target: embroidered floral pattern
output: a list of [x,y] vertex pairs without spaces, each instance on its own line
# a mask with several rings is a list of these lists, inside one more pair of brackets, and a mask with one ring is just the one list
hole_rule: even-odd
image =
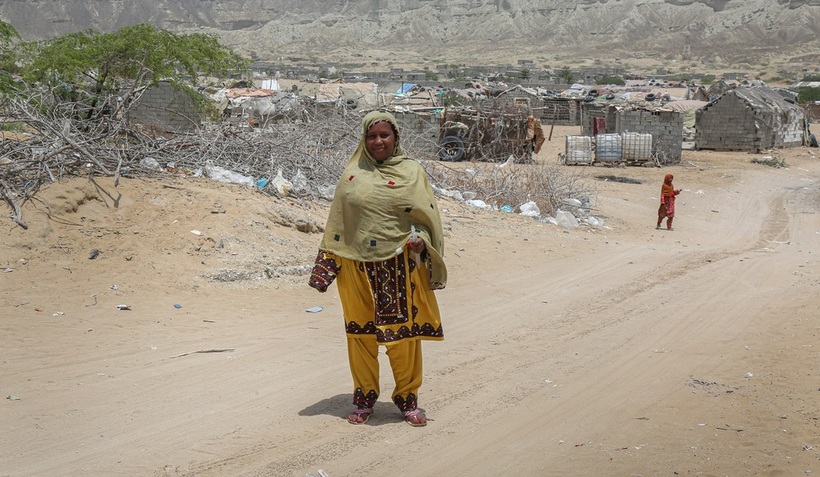
[[339,272],[339,268],[335,260],[323,251],[319,251],[309,279],[309,285],[314,288],[322,292],[326,291],[329,286],[335,279]]

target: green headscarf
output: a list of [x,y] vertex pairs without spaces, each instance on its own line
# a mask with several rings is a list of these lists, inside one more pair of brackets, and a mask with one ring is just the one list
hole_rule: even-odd
[[[411,226],[415,227],[419,237],[424,240],[431,262],[431,288],[438,289],[446,286],[447,272],[443,259],[444,247],[440,213],[425,171],[418,162],[405,156],[400,143],[396,119],[390,113],[375,111],[366,115],[362,122],[362,132],[360,142],[344,171],[337,185],[320,248],[345,258],[366,262],[379,262],[395,257],[398,250],[407,251],[406,244],[411,235]],[[397,133],[393,156],[379,164],[366,150],[366,135],[371,126],[380,121],[389,121]]]

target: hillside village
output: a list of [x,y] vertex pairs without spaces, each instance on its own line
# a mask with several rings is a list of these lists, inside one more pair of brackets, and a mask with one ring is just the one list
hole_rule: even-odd
[[[808,131],[808,124],[820,117],[820,105],[798,103],[799,88],[820,83],[797,82],[791,87],[770,88],[763,80],[749,78],[748,73],[726,72],[719,78],[703,74],[681,75],[659,70],[655,75],[631,74],[621,67],[579,70],[537,71],[531,61],[521,59],[516,67],[438,67],[437,72],[394,69],[372,73],[332,66],[287,68],[260,62],[253,64],[253,84],[241,82],[231,87],[205,89],[204,93],[216,103],[223,120],[238,127],[262,128],[274,123],[308,121],[344,110],[350,112],[381,108],[393,111],[413,137],[407,144],[418,158],[504,162],[512,156],[520,162],[529,162],[533,147],[527,147],[535,134],[530,116],[538,120],[539,135],[555,125],[579,127],[578,135],[589,139],[569,142],[561,160],[567,164],[621,163],[664,165],[680,162],[682,149],[743,150],[758,152],[774,148],[810,145],[813,139]],[[146,92],[142,106],[133,111],[133,118],[159,120],[156,111],[167,109],[168,92],[154,97]],[[191,112],[178,116],[166,111],[164,127],[187,129],[201,127],[190,122]],[[626,138],[627,150],[633,142],[640,150],[622,152],[625,132],[633,136]]]

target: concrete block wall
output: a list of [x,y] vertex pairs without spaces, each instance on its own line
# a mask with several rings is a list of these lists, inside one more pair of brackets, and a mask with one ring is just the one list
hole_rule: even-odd
[[697,112],[696,121],[695,144],[700,149],[751,151],[759,151],[762,145],[755,126],[756,121],[755,112],[751,106],[743,100],[732,94],[728,94],[721,97],[719,101]]
[[173,131],[189,131],[197,129],[201,124],[202,119],[193,102],[186,92],[175,89],[168,83],[161,83],[156,87],[146,90],[129,113],[128,118],[132,124],[140,124],[154,128]]
[[616,118],[615,132],[622,133],[630,132],[635,133],[647,133],[652,135],[652,152],[662,164],[680,163],[682,156],[683,130],[684,115],[680,112],[673,111],[626,110],[622,110],[617,113]]
[[427,114],[405,113],[397,112],[393,114],[396,117],[402,137],[400,138],[401,144],[407,155],[416,159],[427,160],[437,158],[441,118],[438,114]]

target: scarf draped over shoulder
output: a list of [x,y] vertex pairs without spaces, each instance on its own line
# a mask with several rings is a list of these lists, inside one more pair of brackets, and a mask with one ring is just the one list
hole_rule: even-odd
[[425,171],[418,162],[405,156],[397,135],[393,156],[380,163],[371,157],[365,146],[366,133],[373,124],[380,121],[390,121],[398,132],[396,120],[391,114],[377,111],[369,113],[363,120],[361,140],[339,180],[331,206],[320,249],[348,259],[365,262],[385,261],[407,251],[406,242],[411,236],[411,226],[417,230],[418,236],[424,240],[431,262],[431,288],[436,289],[444,288],[447,280],[447,271],[443,260],[444,246],[440,213]]

